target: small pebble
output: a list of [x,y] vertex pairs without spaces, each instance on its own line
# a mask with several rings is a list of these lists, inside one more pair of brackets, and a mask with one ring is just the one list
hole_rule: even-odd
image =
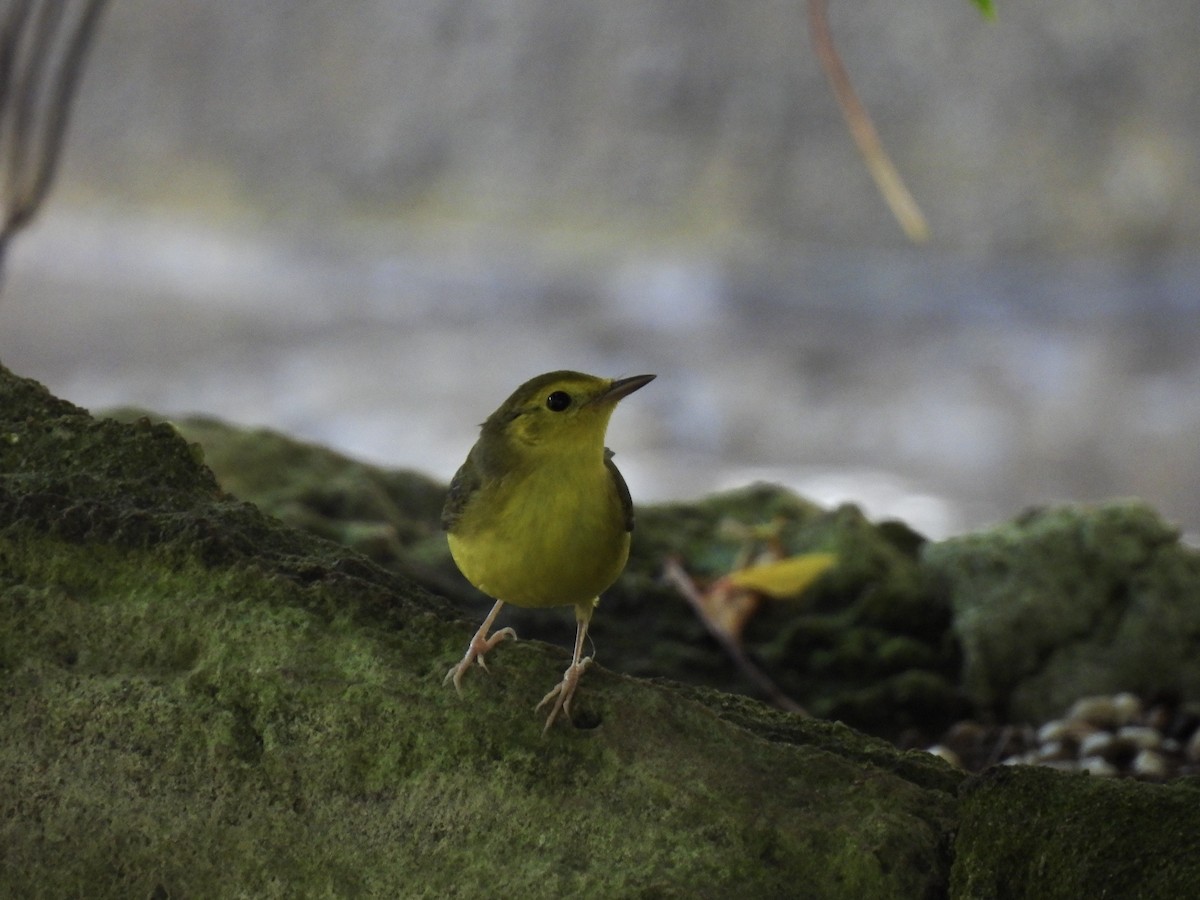
[[1112,698],[1105,696],[1091,696],[1078,699],[1068,710],[1066,718],[1070,720],[1084,721],[1101,728],[1109,727],[1115,724],[1116,713],[1114,707]]
[[1068,735],[1070,730],[1070,724],[1067,720],[1055,719],[1044,723],[1036,732],[1037,739],[1039,743],[1055,742],[1060,741]]
[[1019,724],[984,724],[969,720],[956,723],[929,751],[968,771],[978,772],[998,762],[1004,765],[1039,765],[1066,771],[1086,771],[1101,777],[1128,776],[1159,782],[1186,775],[1200,775],[1200,704],[1184,706],[1168,703],[1145,704],[1130,692],[1107,697],[1097,696],[1082,698],[1072,705],[1068,714],[1035,727]]
[[1039,743],[1044,743],[1048,741],[1060,741],[1077,744],[1089,735],[1098,731],[1097,727],[1081,719],[1057,719],[1046,723],[1038,729],[1036,736]]
[[1047,763],[1053,761],[1073,759],[1075,754],[1063,743],[1058,741],[1048,741],[1040,744],[1029,756],[1038,763]]
[[1142,706],[1140,698],[1129,692],[1125,692],[1115,695],[1112,699],[1116,719],[1115,723],[1118,727],[1129,724],[1141,714]]
[[1067,715],[1068,719],[1082,720],[1098,727],[1111,729],[1130,723],[1140,713],[1141,705],[1140,701],[1134,694],[1122,693],[1114,696],[1092,696],[1079,699],[1072,705]]
[[1135,774],[1147,777],[1158,778],[1166,777],[1167,771],[1167,764],[1162,755],[1153,749],[1143,749],[1134,758],[1131,768]]
[[1078,752],[1080,757],[1106,757],[1113,752],[1115,744],[1114,735],[1107,731],[1098,731],[1087,736],[1080,742]]
[[1150,750],[1158,748],[1162,743],[1162,735],[1157,729],[1142,725],[1127,725],[1118,729],[1116,736],[1118,740],[1126,741],[1140,750]]
[[1080,770],[1085,771],[1094,776],[1111,777],[1118,774],[1118,770],[1116,766],[1101,757],[1088,757],[1080,759],[1078,765]]

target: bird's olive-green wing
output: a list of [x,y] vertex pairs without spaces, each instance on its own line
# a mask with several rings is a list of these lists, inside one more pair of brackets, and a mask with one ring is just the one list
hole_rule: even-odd
[[448,532],[453,530],[471,499],[478,491],[482,483],[482,475],[476,462],[474,449],[471,450],[466,460],[456,473],[451,481],[441,515],[441,528]]
[[614,452],[605,447],[604,456],[604,461],[616,487],[624,516],[625,531],[632,532],[634,528],[634,513],[631,495],[624,479],[613,461]]

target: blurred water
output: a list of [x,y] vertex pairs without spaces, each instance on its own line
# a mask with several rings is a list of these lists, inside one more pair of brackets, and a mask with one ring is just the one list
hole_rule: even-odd
[[83,407],[138,405],[169,414],[200,412],[247,424],[270,426],[374,462],[419,469],[448,479],[475,438],[477,425],[519,382],[542,371],[565,367],[610,375],[657,372],[655,384],[621,405],[608,438],[639,502],[694,496],[757,479],[782,482],[821,502],[859,501],[874,516],[898,516],[937,537],[1013,515],[1030,504],[1138,495],[1193,533],[1200,527],[1200,259],[1176,259],[1138,266],[1083,260],[1060,264],[948,257],[924,250],[869,251],[807,246],[780,247],[770,260],[729,260],[647,251],[644,257],[522,245],[504,234],[458,229],[334,241],[58,208],[16,241],[0,306],[0,361]]

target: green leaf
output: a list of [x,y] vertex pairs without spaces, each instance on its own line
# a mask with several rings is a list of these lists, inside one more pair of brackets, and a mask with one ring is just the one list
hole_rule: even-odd
[[973,0],[974,4],[978,7],[983,15],[989,19],[994,19],[996,16],[995,8],[992,0]]

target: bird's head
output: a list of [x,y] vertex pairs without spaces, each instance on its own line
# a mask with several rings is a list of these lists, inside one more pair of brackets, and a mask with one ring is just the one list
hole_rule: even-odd
[[655,375],[642,375],[616,379],[608,379],[566,370],[543,374],[523,383],[482,425],[482,439],[502,440],[509,450],[520,452],[579,453],[602,452],[607,424],[618,401],[653,380]]

